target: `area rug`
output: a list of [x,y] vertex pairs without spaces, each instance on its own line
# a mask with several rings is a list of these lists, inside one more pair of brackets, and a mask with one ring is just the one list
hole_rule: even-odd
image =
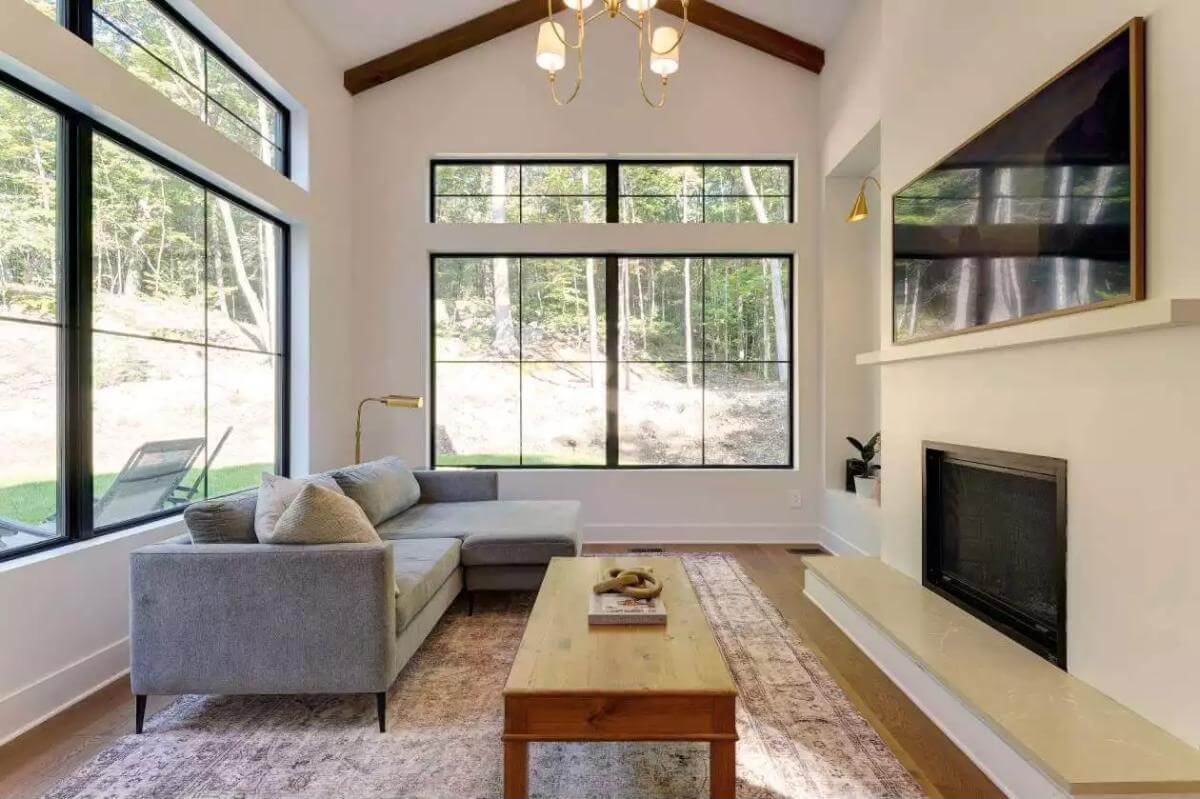
[[[387,734],[376,731],[373,697],[183,697],[148,719],[144,736],[127,735],[49,792],[54,799],[112,798],[117,799],[340,797],[347,799],[490,799],[501,796],[501,692],[532,605],[532,595],[499,595],[478,600],[475,616],[467,616],[460,603],[446,615],[389,692]],[[683,555],[685,566],[739,687],[738,796],[747,799],[906,799],[923,796],[919,787],[731,554]],[[595,797],[676,797],[690,799],[708,796],[708,752],[705,744],[536,744],[530,747],[531,796],[576,799]]]

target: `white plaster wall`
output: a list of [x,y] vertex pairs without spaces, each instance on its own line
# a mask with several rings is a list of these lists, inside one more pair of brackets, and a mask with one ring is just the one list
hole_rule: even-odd
[[[70,104],[94,114],[143,143],[279,215],[293,225],[293,471],[301,472],[347,462],[353,450],[346,423],[354,409],[349,398],[352,301],[350,274],[350,99],[341,86],[341,73],[326,58],[319,43],[282,0],[202,0],[182,7],[188,14],[204,13],[225,38],[253,56],[253,68],[277,83],[302,125],[298,183],[286,180],[19,0],[0,2],[0,64]],[[184,532],[182,520],[174,519],[0,565],[0,716],[0,743],[115,678],[128,669],[128,555],[133,549]]]
[[[356,393],[428,391],[429,252],[440,250],[579,251],[593,246],[605,251],[740,250],[795,252],[798,470],[762,472],[626,472],[564,471],[505,472],[500,483],[504,497],[581,498],[588,540],[698,540],[719,541],[816,540],[820,483],[816,231],[814,223],[819,194],[817,155],[818,77],[696,27],[684,44],[683,65],[666,108],[655,112],[644,104],[637,89],[635,43],[629,25],[595,22],[587,41],[587,81],[577,101],[563,110],[552,105],[544,75],[532,63],[536,27],[526,28],[357,96],[354,109],[355,239],[357,334]],[[626,227],[436,226],[428,223],[429,159],[439,154],[714,155],[781,156],[797,159],[797,224],[790,226],[630,226]],[[428,420],[422,413],[372,413],[363,452],[367,457],[395,451],[418,465],[428,461]],[[808,500],[799,510],[789,508],[787,491],[801,489]]]
[[[1193,744],[1200,745],[1200,624],[1199,536],[1200,480],[1194,462],[1200,443],[1200,330],[1183,328],[901,363],[882,367],[882,410],[885,452],[883,559],[919,579],[921,524],[921,440],[931,439],[1066,458],[1069,462],[1068,648],[1071,672]],[[1200,53],[1193,42],[1200,23],[1200,4],[1190,0],[1017,0],[1001,4],[976,0],[886,0],[884,7],[883,94],[883,182],[885,196],[899,188],[1134,15],[1147,16],[1149,96],[1149,292],[1152,297],[1200,297],[1191,196],[1200,168],[1195,136],[1200,79]],[[880,302],[881,342],[887,339],[887,301]],[[885,216],[883,253],[890,252],[890,226]],[[885,285],[891,270],[886,254],[879,265]]]
[[826,63],[821,75],[820,99],[821,109],[821,175],[829,175],[881,120],[882,0],[854,0],[855,5],[835,40],[826,50]]

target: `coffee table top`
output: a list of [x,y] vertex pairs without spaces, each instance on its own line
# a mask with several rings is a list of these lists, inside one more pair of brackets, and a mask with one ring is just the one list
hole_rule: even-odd
[[[736,695],[736,687],[680,559],[672,557],[584,557],[552,559],[542,584],[503,694],[695,694]],[[664,581],[663,599],[669,616],[667,625],[625,626],[589,626],[587,618],[591,588],[604,570],[616,566],[647,566]]]

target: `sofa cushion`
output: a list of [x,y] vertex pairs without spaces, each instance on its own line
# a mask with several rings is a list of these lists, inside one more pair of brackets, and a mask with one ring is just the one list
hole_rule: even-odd
[[313,483],[305,483],[294,500],[290,503],[268,535],[259,539],[261,543],[307,545],[357,543],[376,543],[381,540],[361,508],[352,500],[340,493]]
[[518,500],[421,504],[380,525],[377,532],[385,539],[400,539],[456,537],[463,540],[461,557],[464,566],[527,564],[545,564],[554,556],[572,556],[579,553],[578,519],[580,504],[573,501],[528,501]]
[[397,590],[396,609],[396,632],[400,633],[424,607],[459,565],[460,541],[454,538],[431,538],[405,541],[391,541]]
[[258,491],[254,490],[214,499],[198,502],[188,506],[183,514],[193,544],[258,543],[254,527]]
[[415,505],[420,498],[420,488],[411,470],[400,458],[389,457],[380,460],[348,467],[334,471],[332,475],[346,495],[353,499],[362,507],[371,523],[377,525]]
[[284,512],[297,497],[304,485],[311,483],[339,493],[344,493],[336,481],[328,475],[314,475],[306,478],[292,479],[263,472],[255,512],[254,528],[259,541],[267,542]]

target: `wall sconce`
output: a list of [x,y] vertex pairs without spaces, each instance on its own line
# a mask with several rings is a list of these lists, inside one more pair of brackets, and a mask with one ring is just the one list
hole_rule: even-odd
[[882,188],[878,180],[871,176],[867,176],[862,182],[860,189],[849,214],[846,221],[851,223],[861,221],[869,216],[868,206],[865,194],[865,189],[869,181],[875,183],[882,193]]

